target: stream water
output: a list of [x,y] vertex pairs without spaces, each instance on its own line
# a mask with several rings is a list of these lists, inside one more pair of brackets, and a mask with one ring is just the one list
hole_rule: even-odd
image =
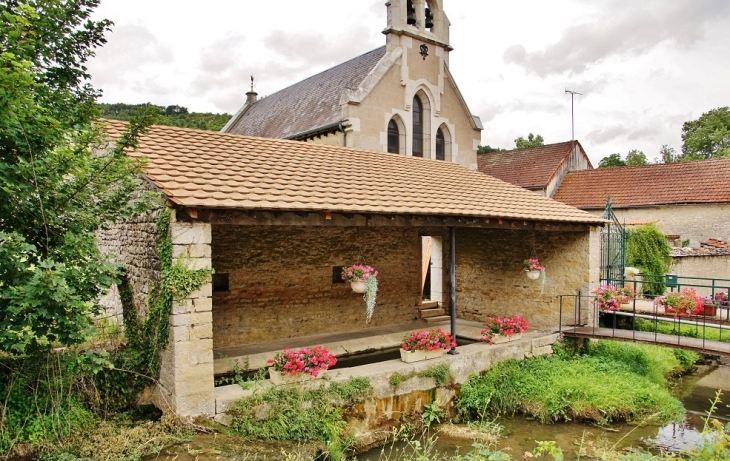
[[[685,421],[660,427],[649,425],[619,424],[608,427],[599,427],[576,423],[565,423],[546,425],[520,417],[500,418],[496,422],[504,427],[503,436],[497,445],[500,449],[509,453],[516,459],[522,459],[522,453],[533,450],[538,440],[555,441],[565,454],[567,460],[575,459],[579,444],[590,446],[642,447],[657,452],[663,450],[676,451],[689,447],[698,440],[704,423],[703,417],[709,409],[718,389],[724,389],[723,401],[715,410],[713,417],[725,422],[730,421],[730,366],[701,367],[696,374],[681,378],[673,388],[673,392],[683,403],[686,409]],[[244,442],[245,446],[239,440],[217,435],[196,435],[189,444],[166,448],[160,455],[144,458],[148,460],[202,461],[252,459],[254,452],[257,459],[283,459],[282,451],[297,451],[296,445],[278,443],[265,443],[255,447]],[[452,453],[456,450],[463,454],[470,450],[472,441],[464,438],[455,438],[439,435],[434,448],[442,453]],[[357,456],[359,461],[375,461],[380,458],[381,448]],[[403,444],[393,446],[400,450],[408,448]]]

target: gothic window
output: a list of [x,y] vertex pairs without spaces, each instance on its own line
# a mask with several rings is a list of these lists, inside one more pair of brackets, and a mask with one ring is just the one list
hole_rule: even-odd
[[391,119],[388,124],[387,147],[387,152],[396,154],[400,153],[399,136],[400,135],[397,123],[394,119]]
[[413,110],[413,142],[412,155],[418,157],[423,157],[424,149],[423,137],[424,132],[423,121],[423,107],[420,99],[417,95],[414,96],[412,108]]
[[436,134],[436,160],[445,160],[445,142],[444,135],[440,127]]

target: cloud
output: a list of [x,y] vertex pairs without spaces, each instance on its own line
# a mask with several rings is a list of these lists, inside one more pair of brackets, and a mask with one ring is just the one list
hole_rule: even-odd
[[[335,64],[345,61],[374,48],[370,42],[371,31],[362,26],[357,26],[348,30],[346,34],[335,37],[330,37],[317,33],[292,33],[276,30],[269,34],[263,41],[265,47],[280,57],[290,61],[301,62],[306,60],[310,65]],[[311,52],[316,49],[316,53]]]
[[89,67],[96,84],[100,85],[117,82],[124,87],[124,76],[136,73],[144,66],[151,63],[160,64],[172,63],[174,55],[170,48],[161,44],[147,28],[139,25],[126,25],[114,29],[105,46],[97,51],[95,59],[90,62]]
[[679,0],[667,2],[657,0],[641,2],[630,0],[617,0],[609,3],[598,18],[592,21],[574,25],[564,30],[559,41],[549,45],[542,50],[528,52],[522,45],[517,44],[506,49],[503,56],[505,62],[522,66],[530,73],[543,77],[553,74],[580,74],[592,66],[612,57],[638,56],[646,53],[658,45],[667,42],[681,48],[688,47],[703,39],[709,24],[719,21],[725,21],[730,8],[730,3],[725,0]]

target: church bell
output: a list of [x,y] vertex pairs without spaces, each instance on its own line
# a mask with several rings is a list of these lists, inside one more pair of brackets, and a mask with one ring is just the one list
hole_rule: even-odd
[[408,0],[407,3],[407,24],[410,25],[416,25],[417,22],[415,12],[415,8],[413,4],[412,0]]
[[426,19],[425,23],[425,27],[429,29],[433,28],[434,27],[433,18],[433,14],[429,8],[426,8],[425,13],[425,19]]

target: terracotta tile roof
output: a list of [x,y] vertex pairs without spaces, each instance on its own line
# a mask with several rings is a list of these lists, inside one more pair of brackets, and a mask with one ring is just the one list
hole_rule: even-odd
[[730,244],[724,241],[717,239],[708,239],[707,241],[703,242],[702,241],[700,245],[713,248],[719,248],[726,249],[730,250]]
[[356,89],[385,54],[385,46],[372,51],[317,74],[280,91],[260,99],[245,109],[232,124],[227,131],[231,133],[253,136],[276,138],[285,138],[342,121],[341,98],[345,89]]
[[537,147],[487,153],[478,155],[478,170],[483,173],[524,188],[543,188],[548,185],[562,164],[570,156],[574,142],[580,147],[578,140],[546,145]]
[[579,208],[604,208],[607,195],[611,195],[613,207],[633,207],[655,205],[715,203],[730,203],[730,158],[723,159],[627,167],[575,171],[568,174],[554,195],[555,199]]
[[[139,141],[138,150],[129,154],[134,157],[147,157],[146,176],[174,203],[187,207],[290,211],[321,211],[353,213],[403,214],[497,218],[580,223],[603,223],[601,218],[453,163],[340,147],[276,139],[251,137],[224,133],[153,125]],[[127,126],[125,122],[106,120],[106,131],[115,140]]]

